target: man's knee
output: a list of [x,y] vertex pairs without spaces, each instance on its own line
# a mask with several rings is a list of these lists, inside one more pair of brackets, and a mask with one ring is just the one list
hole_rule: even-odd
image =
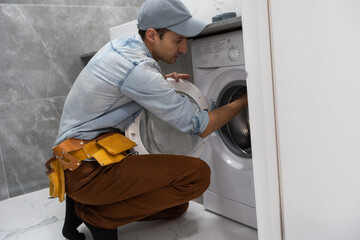
[[210,168],[207,163],[200,159],[196,158],[194,158],[194,162],[192,166],[192,169],[193,173],[195,176],[199,192],[201,192],[201,194],[209,187],[210,183],[210,178],[211,172]]

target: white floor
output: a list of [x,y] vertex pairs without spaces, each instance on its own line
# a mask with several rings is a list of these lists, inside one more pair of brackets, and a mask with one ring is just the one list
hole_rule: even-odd
[[[118,228],[118,232],[119,240],[213,240],[257,240],[257,231],[253,229],[236,222],[204,210],[203,205],[199,204],[195,202],[191,202],[187,213],[182,217],[176,220],[170,221],[136,222]],[[0,239],[13,240],[17,239],[24,240],[64,240],[61,234],[62,223],[63,225],[65,203],[59,203],[57,199],[53,200],[48,199],[48,189],[44,189],[39,191],[2,201],[0,201]],[[85,233],[87,240],[91,240],[92,238],[87,228],[83,224],[78,229]]]

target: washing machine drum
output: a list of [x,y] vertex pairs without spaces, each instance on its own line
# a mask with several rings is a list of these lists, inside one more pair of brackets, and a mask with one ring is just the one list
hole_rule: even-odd
[[[204,139],[196,135],[181,132],[178,130],[170,126],[149,111],[145,109],[142,112],[128,128],[125,132],[126,136],[138,145],[133,150],[138,154],[171,154],[198,157],[201,155],[207,141],[207,138]],[[208,109],[208,104],[198,88],[190,82],[181,80],[178,82],[172,79],[166,79],[174,88],[178,94],[188,97],[193,102],[198,105],[200,109]]]
[[[243,109],[237,116],[222,127],[219,131],[220,136],[227,147],[236,154],[243,157],[251,157],[251,145],[250,132],[249,117],[248,108]],[[243,96],[247,92],[246,85],[237,83],[233,83],[223,89],[218,98],[217,107],[225,105]]]

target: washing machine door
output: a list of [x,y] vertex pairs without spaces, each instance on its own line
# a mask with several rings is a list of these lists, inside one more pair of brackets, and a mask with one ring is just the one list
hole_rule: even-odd
[[[227,68],[214,73],[214,80],[209,89],[207,96],[210,98],[211,109],[217,108],[227,104],[239,98],[247,93],[246,80],[245,81],[247,75],[244,69],[238,68]],[[217,132],[227,148],[233,152],[234,154],[243,158],[252,158],[251,147],[250,128],[248,107],[246,107],[230,121],[218,130]]]
[[[125,132],[126,136],[137,144],[134,148],[135,154],[169,154],[191,156],[196,157],[200,157],[208,139],[204,139],[196,135],[191,135],[187,133],[184,133],[170,126],[149,111],[145,109],[137,117]],[[181,80],[177,83],[174,79],[168,78],[167,80],[174,88],[177,93],[187,96],[190,100],[197,104],[201,110],[208,109],[208,104],[198,88],[190,82]]]
[[[250,130],[248,108],[241,111],[237,116],[215,132],[209,136],[209,142],[204,152],[201,157],[207,162],[210,167],[212,172],[210,185],[204,196],[204,204],[205,208],[250,226],[256,227],[256,219],[255,200],[253,170],[251,154],[251,147]],[[214,70],[208,69],[207,77],[212,80],[209,84],[207,93],[204,95],[210,99],[211,109],[220,107],[233,101],[246,93],[246,71],[239,66],[219,68]]]
[[[251,149],[250,128],[248,107],[246,107],[230,121],[218,130],[219,134],[223,141],[226,146],[237,155],[247,158],[251,158],[252,153]],[[240,81],[235,81],[229,84],[220,92],[216,107],[220,107],[224,105],[228,104],[237,99],[241,97],[247,93],[246,82],[239,80]]]

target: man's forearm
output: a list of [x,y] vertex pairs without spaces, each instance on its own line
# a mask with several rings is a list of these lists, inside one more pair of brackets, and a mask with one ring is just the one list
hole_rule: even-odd
[[199,136],[203,138],[207,137],[209,135],[213,132],[220,128],[225,124],[231,120],[240,112],[247,106],[247,95],[245,95],[240,98],[228,104],[213,110],[213,111],[209,112],[209,122],[206,128]]

